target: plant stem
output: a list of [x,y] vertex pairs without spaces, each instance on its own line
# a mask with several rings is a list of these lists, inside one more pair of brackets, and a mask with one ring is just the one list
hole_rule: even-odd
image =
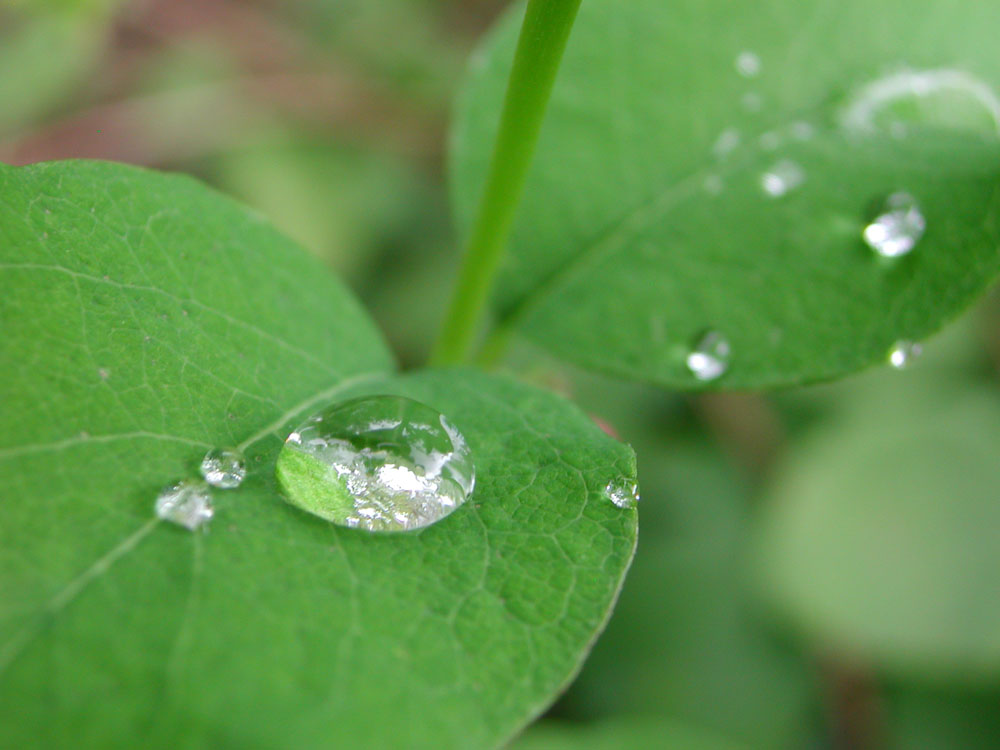
[[449,308],[431,358],[433,365],[454,364],[468,360],[481,325],[492,284],[504,252],[542,124],[546,108],[567,41],[581,0],[529,0],[519,39],[502,111],[499,129],[487,177]]

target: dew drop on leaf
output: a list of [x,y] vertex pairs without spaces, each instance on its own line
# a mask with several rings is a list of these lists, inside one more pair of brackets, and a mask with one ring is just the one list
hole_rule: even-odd
[[760,95],[754,92],[748,92],[741,97],[741,104],[744,110],[751,113],[760,112],[763,107],[763,101]]
[[743,51],[736,57],[735,66],[738,73],[744,77],[749,78],[755,77],[760,73],[761,67],[761,61],[758,55],[751,51]]
[[181,481],[162,490],[156,499],[155,506],[156,515],[162,519],[185,527],[193,531],[210,521],[214,514],[210,490],[207,484],[200,480],[189,479]]
[[429,406],[397,395],[358,398],[335,406],[303,423],[289,435],[277,461],[277,476],[288,502],[338,525],[372,531],[400,531],[422,528],[441,520],[465,502],[473,490],[475,478],[472,455],[464,437],[444,415]]
[[910,130],[923,128],[982,133],[995,138],[1000,134],[1000,97],[988,83],[962,70],[952,69],[913,70],[903,69],[868,83],[855,91],[840,113],[841,126],[852,135],[864,137],[886,133],[895,138],[905,137]]
[[904,369],[922,354],[922,346],[918,343],[905,340],[900,340],[894,344],[889,353],[888,360],[891,366],[897,369]]
[[698,341],[686,358],[686,365],[689,371],[700,381],[707,382],[715,380],[722,376],[728,369],[731,351],[729,341],[717,331],[709,331],[700,337]]
[[878,216],[864,228],[862,235],[869,247],[879,255],[886,258],[894,258],[908,254],[915,246],[923,235],[926,228],[926,220],[914,197],[904,192],[897,192],[887,198]]
[[800,186],[805,180],[806,176],[805,172],[799,164],[786,158],[779,161],[761,175],[760,181],[762,190],[771,198],[779,198]]
[[712,152],[717,159],[722,159],[727,156],[739,146],[741,139],[740,131],[735,128],[726,128],[718,137],[712,147]]
[[774,131],[768,131],[760,135],[758,142],[762,150],[771,151],[777,150],[781,146],[782,140],[781,135]]
[[244,456],[236,450],[215,448],[209,451],[203,459],[200,467],[201,473],[207,483],[215,487],[223,489],[230,489],[238,487],[243,481],[246,475],[246,466]]
[[638,484],[633,480],[622,477],[615,479],[608,483],[605,489],[605,494],[611,502],[619,508],[626,509],[635,507],[640,498]]
[[809,141],[815,136],[815,129],[809,122],[803,121],[797,121],[792,123],[789,129],[793,138],[799,141]]

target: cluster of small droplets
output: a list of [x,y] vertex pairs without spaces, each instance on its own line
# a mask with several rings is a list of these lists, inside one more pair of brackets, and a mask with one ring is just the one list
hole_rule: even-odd
[[186,479],[161,490],[153,507],[158,518],[183,526],[193,531],[204,527],[214,516],[211,488],[232,489],[239,487],[246,475],[245,458],[237,450],[216,448],[209,451],[202,460],[200,468],[203,479]]
[[[879,256],[890,260],[909,254],[919,242],[926,229],[926,220],[916,199],[907,192],[894,192],[886,198],[879,212],[861,231],[864,242]],[[729,368],[730,346],[728,341],[719,331],[711,331],[701,336],[684,359],[688,370],[698,381],[709,382],[720,378]],[[785,158],[779,160],[759,175],[760,188],[767,197],[776,199],[785,196],[802,185],[808,176],[802,166],[793,160]],[[896,343],[889,353],[888,362],[894,368],[901,369],[909,365],[923,351],[919,343],[903,340]],[[740,145],[743,137],[738,129],[731,127],[721,132],[712,147],[712,154],[721,161]],[[761,73],[761,59],[753,52],[745,49],[735,57],[734,66],[741,77],[753,79]],[[786,133],[793,141],[806,142],[815,137],[815,128],[808,122],[796,121],[789,126]],[[776,151],[784,142],[783,133],[768,130],[759,136],[758,145],[762,151]],[[711,173],[702,181],[705,191],[713,195],[721,194],[724,187],[722,177]],[[752,91],[742,94],[742,107],[750,112],[760,110],[762,103],[760,96]],[[871,112],[856,106],[848,115],[846,125],[863,117],[870,119]],[[1000,118],[1000,102],[997,111]]]

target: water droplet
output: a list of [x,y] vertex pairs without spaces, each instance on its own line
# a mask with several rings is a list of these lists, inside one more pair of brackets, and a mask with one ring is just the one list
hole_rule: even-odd
[[202,475],[208,484],[223,489],[230,489],[238,487],[246,477],[246,469],[245,460],[242,454],[234,450],[217,448],[209,451],[203,459],[200,468]]
[[864,136],[887,132],[895,138],[905,137],[911,125],[960,131],[984,132],[995,136],[1000,134],[1000,98],[989,84],[961,70],[949,69],[901,70],[869,83],[858,89],[840,113],[840,124],[851,133]]
[[205,482],[198,480],[184,480],[164,489],[158,496],[155,503],[155,513],[160,518],[196,531],[213,517],[214,512],[209,487]]
[[737,148],[741,140],[741,134],[736,128],[728,128],[721,133],[713,145],[712,150],[715,157],[719,159],[726,157]]
[[311,418],[289,435],[278,459],[277,475],[290,503],[339,525],[377,531],[396,531],[422,528],[443,519],[466,501],[474,486],[474,468],[471,453],[463,436],[444,415],[421,403],[399,396],[375,396],[350,400]]
[[913,362],[912,361],[921,355],[923,350],[921,345],[912,341],[900,340],[894,344],[890,351],[888,359],[891,366],[897,369],[903,369]]
[[767,195],[776,198],[781,197],[800,186],[804,181],[806,177],[805,171],[797,163],[790,160],[784,159],[775,164],[761,176],[761,187]]
[[793,138],[800,141],[807,141],[812,139],[815,134],[815,128],[809,122],[803,121],[796,121],[791,124],[790,131]]
[[731,351],[730,345],[727,339],[718,332],[714,331],[709,331],[699,338],[697,343],[686,359],[686,365],[689,371],[700,381],[707,382],[715,380],[722,376],[728,369]]
[[741,103],[744,109],[749,112],[759,112],[763,106],[763,101],[760,95],[754,92],[747,92],[741,99]]
[[923,235],[926,228],[926,221],[915,198],[907,193],[898,191],[887,198],[880,214],[864,228],[862,235],[866,243],[879,255],[886,258],[894,258],[907,254],[912,250]]
[[751,51],[743,51],[736,57],[735,66],[740,75],[749,78],[757,76],[760,72],[761,68],[761,61],[758,55]]
[[782,139],[779,133],[772,131],[767,131],[759,137],[758,141],[761,148],[768,151],[774,151],[781,145]]
[[605,494],[612,503],[618,507],[624,509],[634,508],[640,499],[638,484],[633,480],[623,477],[615,479],[608,483],[605,489]]
[[717,195],[721,194],[724,188],[724,183],[721,177],[716,174],[710,174],[705,177],[703,184],[705,191],[712,195]]

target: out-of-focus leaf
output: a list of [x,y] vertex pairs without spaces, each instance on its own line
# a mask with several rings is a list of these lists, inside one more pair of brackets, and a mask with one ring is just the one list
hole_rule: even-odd
[[[28,15],[19,23],[14,23],[6,29],[0,27],[0,134],[9,133],[28,124],[66,101],[95,69],[105,42],[106,22],[99,18],[69,14]],[[0,11],[0,24],[4,17]]]
[[934,680],[976,681],[1000,675],[1000,598],[997,593],[1000,547],[995,543],[1000,514],[995,489],[1000,483],[1000,394],[994,384],[955,382],[950,386],[933,372],[926,376],[917,365],[912,372],[873,373],[836,418],[830,418],[792,448],[773,487],[760,529],[759,553],[767,594],[797,625],[819,641],[862,654],[889,671]]
[[[994,0],[971,0],[960,5],[942,0],[848,0],[833,4],[820,0],[683,0],[590,0],[582,5],[545,122],[495,301],[501,324],[517,328],[556,355],[594,370],[678,388],[775,386],[833,378],[883,360],[896,339],[923,339],[968,306],[1000,272],[1000,137],[1000,57],[994,52],[1000,7]],[[471,78],[459,104],[451,151],[452,195],[459,226],[468,231],[482,189],[521,14],[509,14],[474,59]],[[865,245],[861,232],[897,190],[915,195],[927,229],[911,254],[888,263]],[[730,343],[730,367],[720,378],[702,382],[686,366],[686,356],[707,330],[716,330]]]

